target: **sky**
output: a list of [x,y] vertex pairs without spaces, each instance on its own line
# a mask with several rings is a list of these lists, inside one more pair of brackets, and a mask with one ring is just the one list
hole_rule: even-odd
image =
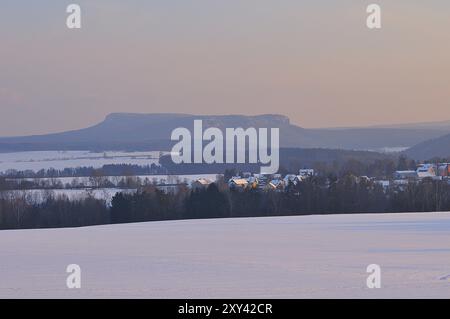
[[[369,1],[353,0],[225,0],[70,0],[0,0],[0,136],[39,134],[81,128],[96,124],[111,112],[216,114],[283,114],[302,127],[358,126],[450,120],[450,2],[446,0],[373,0]],[[73,2],[82,7],[82,29],[71,30],[66,27],[66,7]],[[366,27],[366,7],[373,2],[382,7],[382,29],[371,30]]]

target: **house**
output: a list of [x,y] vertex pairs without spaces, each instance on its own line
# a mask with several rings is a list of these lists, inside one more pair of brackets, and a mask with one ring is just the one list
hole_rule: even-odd
[[212,182],[211,180],[203,178],[200,178],[191,183],[192,190],[202,190],[207,188]]
[[240,189],[242,190],[247,188],[249,184],[248,180],[244,178],[242,178],[238,176],[239,177],[233,177],[229,180],[228,185],[230,189]]
[[434,164],[420,164],[418,168],[416,172],[417,172],[417,176],[420,178],[424,178],[437,176],[436,167]]
[[439,164],[438,165],[438,176],[445,177],[449,177],[450,175],[450,163],[441,163]]
[[284,189],[285,185],[283,180],[279,179],[272,179],[266,186],[266,190],[273,190],[280,191]]
[[259,182],[258,178],[254,177],[255,176],[251,176],[247,178],[248,186],[248,188],[255,189],[257,189],[259,186]]

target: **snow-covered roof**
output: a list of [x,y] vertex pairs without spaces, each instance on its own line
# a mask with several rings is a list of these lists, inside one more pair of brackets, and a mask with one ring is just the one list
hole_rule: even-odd
[[208,179],[202,178],[199,179],[198,178],[195,182],[200,184],[203,185],[208,185],[212,183],[213,182]]
[[241,178],[237,179],[232,179],[228,182],[233,183],[237,185],[247,185],[248,183],[249,182],[245,179]]

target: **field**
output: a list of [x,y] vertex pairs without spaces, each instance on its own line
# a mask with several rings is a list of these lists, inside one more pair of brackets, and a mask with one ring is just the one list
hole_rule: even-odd
[[[306,298],[314,297],[327,298],[450,298],[450,213],[427,213],[419,214],[345,215],[179,221],[100,226],[74,229],[0,231],[0,298],[50,297],[69,298],[79,297],[128,298]],[[79,264],[82,270],[82,289],[67,289],[65,268],[70,264]],[[366,267],[370,264],[381,265],[382,288],[369,290],[366,285]]]
[[11,169],[20,170],[30,170],[37,171],[41,169],[48,169],[52,168],[57,169],[72,168],[90,166],[97,168],[110,164],[132,164],[145,166],[153,163],[157,164],[159,161],[159,152],[113,152],[111,151],[98,153],[87,151],[35,151],[31,152],[0,153],[0,173]]
[[[87,151],[35,151],[28,152],[0,153],[0,174],[13,169],[19,171],[30,170],[36,172],[42,169],[46,170],[51,168],[61,170],[67,168],[90,167],[98,168],[110,164],[131,164],[143,166],[159,163],[160,152],[155,151],[141,152],[128,152],[108,151],[99,153]],[[71,177],[6,179],[10,181],[19,182],[27,181],[35,183],[38,189],[18,190],[1,192],[0,195],[15,197],[19,196],[27,199],[29,203],[40,203],[50,193],[56,196],[65,195],[71,200],[80,199],[92,196],[98,199],[104,199],[109,205],[113,196],[118,192],[132,192],[136,191],[135,187],[129,190],[119,186],[119,182],[128,176],[103,176],[102,179],[109,182],[108,188],[102,187],[93,189],[96,183],[89,177]],[[195,179],[202,178],[216,180],[216,174],[192,174],[190,175],[137,175],[132,178],[145,184],[153,183],[158,184],[172,184],[184,182],[190,185]]]

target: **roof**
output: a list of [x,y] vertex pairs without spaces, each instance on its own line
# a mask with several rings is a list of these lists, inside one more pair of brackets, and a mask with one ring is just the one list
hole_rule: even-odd
[[204,185],[208,185],[212,183],[213,182],[209,180],[204,178],[199,178],[201,179],[197,179],[194,183],[198,183]]
[[235,183],[237,185],[247,185],[248,183],[249,182],[245,179],[241,178],[239,179],[230,179],[229,183],[230,182],[231,183]]

